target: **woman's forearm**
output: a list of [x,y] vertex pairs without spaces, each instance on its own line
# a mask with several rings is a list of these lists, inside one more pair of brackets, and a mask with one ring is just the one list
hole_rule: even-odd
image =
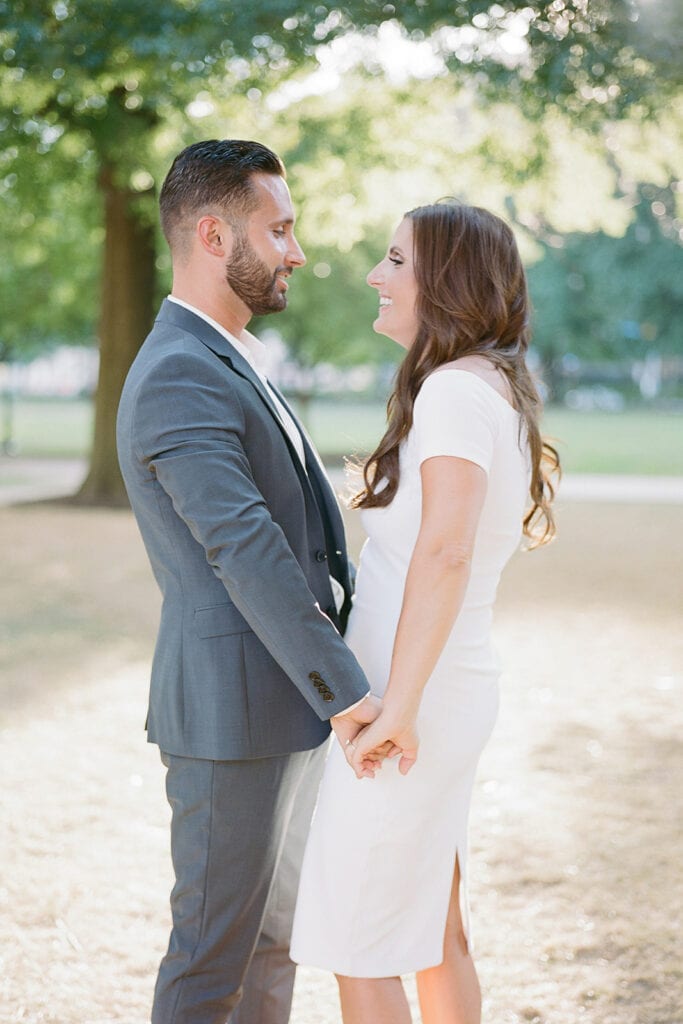
[[385,697],[385,704],[401,715],[412,717],[416,715],[424,688],[444,647],[462,605],[470,574],[471,550],[454,544],[436,546],[418,539],[407,576],[401,613],[394,645],[390,675]]

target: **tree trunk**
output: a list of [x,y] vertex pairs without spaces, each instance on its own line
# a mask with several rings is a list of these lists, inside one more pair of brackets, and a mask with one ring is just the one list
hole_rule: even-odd
[[112,166],[104,166],[100,174],[99,185],[104,198],[105,212],[105,235],[102,283],[100,330],[100,369],[96,395],[94,437],[88,475],[75,499],[80,503],[111,505],[125,504],[127,500],[116,453],[116,417],[120,395],[127,372],[152,323],[154,311],[155,254],[155,235],[153,227],[141,218],[132,203],[132,199],[140,199],[140,195],[118,186]]

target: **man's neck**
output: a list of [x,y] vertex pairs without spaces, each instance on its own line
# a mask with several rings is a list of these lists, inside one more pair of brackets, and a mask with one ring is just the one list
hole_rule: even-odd
[[225,328],[233,336],[240,338],[248,323],[251,318],[251,312],[245,305],[238,300],[239,307],[233,306],[223,299],[213,295],[210,287],[200,288],[191,283],[174,280],[170,295],[201,311]]

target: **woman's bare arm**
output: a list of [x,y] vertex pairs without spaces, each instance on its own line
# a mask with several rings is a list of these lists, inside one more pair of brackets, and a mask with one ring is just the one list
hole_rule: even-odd
[[487,476],[483,468],[468,460],[451,456],[436,456],[423,461],[421,468],[422,490],[422,515],[420,529],[408,570],[401,613],[398,624],[383,710],[375,722],[361,733],[349,753],[349,761],[357,770],[368,752],[390,740],[401,752],[400,770],[405,774],[416,760],[418,741],[415,722],[423,691],[441,653],[462,605],[470,574],[471,561],[477,527],[486,492]]

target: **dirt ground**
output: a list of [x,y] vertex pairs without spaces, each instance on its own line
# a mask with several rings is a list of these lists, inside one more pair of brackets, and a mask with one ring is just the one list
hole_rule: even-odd
[[[496,634],[505,669],[500,722],[481,763],[471,822],[471,893],[476,952],[489,1024],[683,1024],[683,865],[680,851],[683,712],[683,507],[567,503],[560,516],[561,537],[549,550],[515,557],[501,585]],[[158,614],[158,597],[130,514],[38,505],[0,510],[2,544],[0,742],[0,1023],[145,1024],[154,976],[167,939],[170,866],[163,772],[155,749],[146,745],[143,730],[149,658]],[[339,1024],[335,985],[325,973],[300,971],[291,1024]]]

